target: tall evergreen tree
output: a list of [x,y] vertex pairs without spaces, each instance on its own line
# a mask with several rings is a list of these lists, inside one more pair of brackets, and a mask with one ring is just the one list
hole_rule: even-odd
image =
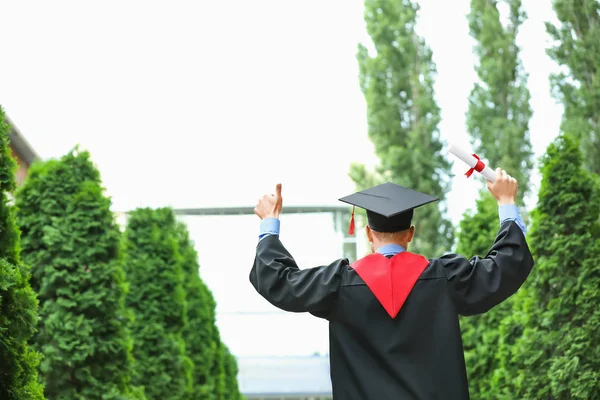
[[60,159],[32,165],[29,177],[17,194],[18,217],[22,230],[22,258],[33,267],[32,285],[38,294],[41,305],[41,325],[34,342],[44,355],[40,370],[48,399],[142,399],[144,393],[132,385],[133,361],[131,353],[132,343],[129,330],[130,316],[125,307],[126,284],[120,253],[120,232],[110,209],[111,200],[104,196],[99,173],[91,161],[88,153],[75,150]]
[[0,106],[0,398],[8,400],[44,400],[43,386],[38,383],[37,369],[40,355],[31,348],[28,342],[35,333],[35,327],[38,322],[38,300],[30,285],[30,268],[21,260],[20,249],[20,234],[14,218],[14,210],[6,194],[13,193],[16,187],[15,180],[16,163],[12,157],[9,145],[9,136],[10,128],[6,122],[3,110]]
[[480,197],[476,202],[476,207],[474,211],[470,210],[466,211],[460,223],[460,228],[457,247],[457,253],[465,256],[484,255],[488,252],[496,236],[499,226],[498,207],[496,199],[488,192],[482,192]]
[[213,391],[213,395],[215,396],[215,400],[228,400],[228,389],[226,361],[224,354],[225,354],[224,349],[225,345],[221,340],[219,330],[215,329],[213,332],[213,339],[218,343],[217,350],[217,355],[213,361],[211,369],[211,374],[214,380]]
[[[496,350],[501,337],[499,326],[505,315],[510,312],[511,297],[485,314],[461,318],[461,327],[470,393],[473,400],[482,399],[496,399],[496,395],[492,387],[491,376],[499,366],[496,357]],[[498,209],[496,200],[488,193],[482,193],[482,197],[477,200],[476,213],[467,212],[460,224],[460,231],[457,252],[466,256],[482,256],[487,254],[499,228]]]
[[[471,91],[467,116],[467,126],[476,152],[491,165],[505,169],[519,181],[518,202],[522,204],[523,197],[528,191],[530,173],[533,163],[528,128],[532,112],[529,105],[530,95],[527,85],[527,76],[522,67],[516,42],[518,30],[526,17],[521,6],[521,0],[503,0],[509,5],[509,16],[507,25],[503,26],[498,8],[499,0],[471,0],[468,21],[471,35],[475,40],[474,53],[478,59],[475,67],[479,80]],[[510,309],[511,298],[483,315],[461,319],[465,356],[472,399],[495,399],[497,395],[492,391],[490,377],[498,367],[495,350],[500,339],[499,324]],[[457,252],[466,256],[486,255],[498,230],[498,214],[496,201],[486,190],[482,190],[474,213],[467,212],[461,221]]]
[[211,292],[199,275],[198,255],[192,243],[186,226],[182,223],[177,223],[177,230],[179,245],[179,249],[182,259],[182,271],[184,276],[186,296],[188,304],[188,322],[183,332],[183,337],[186,344],[186,351],[194,366],[192,374],[194,389],[194,398],[210,400],[216,400],[217,382],[221,377],[221,370],[217,376],[213,376],[213,366],[221,356],[219,352],[219,343],[220,339],[215,323],[215,310],[216,304]]
[[176,233],[176,219],[171,209],[163,208],[155,210],[143,208],[133,211],[129,216],[125,235],[126,255],[126,270],[130,286],[127,304],[135,313],[135,321],[132,328],[134,340],[134,355],[137,361],[135,383],[145,387],[146,397],[151,400],[185,400],[193,393],[192,369],[193,365],[187,354],[182,334],[187,328],[187,306],[181,255],[179,251],[179,239]]
[[559,23],[555,25],[547,23],[547,31],[556,43],[548,52],[551,58],[564,68],[557,74],[553,75],[551,79],[555,96],[564,106],[564,112],[562,124],[562,131],[570,132],[580,140],[584,154],[584,165],[596,174],[600,174],[600,20],[600,0],[553,0],[553,6]]
[[238,383],[237,378],[238,372],[238,368],[237,361],[235,357],[229,350],[228,346],[222,345],[222,356],[224,359],[225,385],[226,389],[226,395],[223,399],[232,400],[240,400],[243,398],[240,392]]
[[600,263],[600,183],[598,176],[582,168],[582,157],[577,140],[563,134],[549,146],[541,168],[542,178],[537,207],[532,214],[533,221],[530,236],[531,250],[537,262],[535,272],[526,283],[525,288],[514,300],[514,311],[502,325],[504,337],[499,353],[502,368],[498,370],[494,380],[497,399],[600,399],[600,308]]
[[[353,164],[350,175],[360,189],[385,179],[444,199],[449,189],[449,179],[450,163],[441,155],[442,143],[439,137],[438,126],[440,119],[440,110],[434,98],[434,79],[436,72],[431,51],[415,31],[415,26],[419,7],[409,0],[392,2],[385,0],[365,0],[365,19],[368,32],[373,42],[377,54],[371,55],[365,46],[359,45],[357,57],[360,68],[360,84],[367,103],[368,132],[380,162],[377,173],[373,176],[362,166]],[[440,202],[437,209],[428,207],[426,211],[416,210],[415,215],[416,234],[410,249],[425,255],[436,256],[449,250],[453,240],[451,222],[444,216],[445,210],[444,202]]]
[[[213,388],[214,400],[241,400],[244,398],[240,392],[237,379],[238,371],[237,360],[230,352],[228,348],[223,342],[219,340],[217,348],[217,356],[214,361],[212,368],[212,374],[215,380]],[[219,335],[218,330],[216,330],[217,338]]]

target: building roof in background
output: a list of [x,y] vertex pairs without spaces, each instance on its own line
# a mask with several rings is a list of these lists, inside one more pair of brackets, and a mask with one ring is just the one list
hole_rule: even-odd
[[330,396],[332,392],[331,385],[329,363],[329,358],[322,356],[314,356],[312,357],[241,357],[237,359],[239,368],[238,381],[242,394],[254,397],[280,395],[299,395]]
[[10,143],[15,151],[27,165],[31,165],[35,161],[40,159],[40,157],[29,143],[21,133],[13,122],[6,115],[6,121],[10,127]]

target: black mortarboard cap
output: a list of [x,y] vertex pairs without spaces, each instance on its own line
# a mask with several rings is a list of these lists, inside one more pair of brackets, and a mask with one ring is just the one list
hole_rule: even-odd
[[[339,199],[341,201],[366,210],[370,228],[378,232],[395,232],[404,230],[410,228],[414,209],[440,199],[393,183],[385,183],[380,185],[361,191]],[[353,210],[349,233],[353,235],[354,229],[354,208]]]

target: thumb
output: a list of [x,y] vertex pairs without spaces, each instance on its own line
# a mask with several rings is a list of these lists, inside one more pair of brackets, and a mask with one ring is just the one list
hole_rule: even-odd
[[280,183],[276,185],[276,196],[277,198],[281,198],[282,184]]

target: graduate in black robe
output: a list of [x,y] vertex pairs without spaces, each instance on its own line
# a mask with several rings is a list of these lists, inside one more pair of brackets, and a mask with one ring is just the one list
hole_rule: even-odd
[[334,400],[467,400],[469,395],[458,315],[468,316],[484,313],[514,294],[524,282],[532,269],[534,262],[525,239],[525,227],[514,203],[517,189],[517,182],[502,170],[497,170],[497,181],[487,186],[499,202],[500,228],[487,256],[467,258],[456,253],[430,259],[406,251],[415,231],[411,223],[414,208],[438,200],[433,197],[388,183],[339,199],[367,210],[368,222],[366,230],[374,252],[352,264],[346,259],[339,259],[328,265],[301,270],[279,239],[279,214],[281,210],[281,185],[277,185],[276,194],[266,196],[258,202],[255,212],[262,220],[256,255],[249,280],[261,296],[280,309],[292,312],[307,312],[329,321],[331,379]]

